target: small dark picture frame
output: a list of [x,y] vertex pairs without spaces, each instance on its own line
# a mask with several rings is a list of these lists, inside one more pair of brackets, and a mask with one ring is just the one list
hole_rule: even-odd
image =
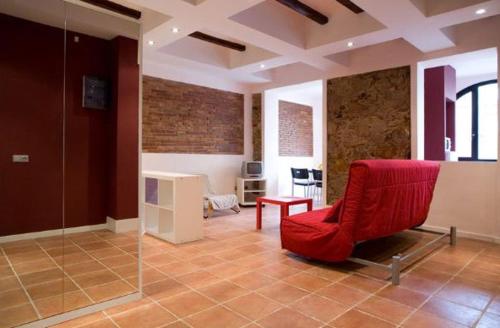
[[105,110],[109,108],[110,102],[110,84],[108,80],[93,76],[83,75],[83,95],[82,104],[83,108],[92,109]]

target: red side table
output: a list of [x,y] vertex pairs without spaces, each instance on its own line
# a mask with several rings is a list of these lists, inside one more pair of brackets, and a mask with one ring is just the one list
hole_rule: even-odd
[[256,229],[259,230],[262,228],[262,204],[264,203],[278,205],[280,206],[280,220],[285,217],[289,216],[289,207],[293,205],[307,204],[307,211],[312,211],[312,198],[292,197],[258,197],[256,200]]

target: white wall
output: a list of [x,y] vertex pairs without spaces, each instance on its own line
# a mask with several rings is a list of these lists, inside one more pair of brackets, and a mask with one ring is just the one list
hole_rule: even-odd
[[477,83],[483,82],[485,81],[497,79],[497,75],[496,72],[491,72],[493,73],[477,75],[469,76],[457,76],[457,92],[458,92],[468,87]]
[[492,239],[498,238],[496,220],[496,186],[497,164],[489,162],[476,163],[470,162],[441,162],[441,169],[435,191],[434,199],[431,208],[428,219],[425,226],[446,228],[455,225],[461,233],[474,238]]
[[155,170],[171,172],[175,172],[201,174],[208,174],[212,188],[218,193],[234,193],[235,181],[240,172],[241,164],[245,157],[239,155],[211,155],[189,154],[153,153],[143,153],[142,158],[143,170]]
[[[321,80],[279,89],[268,90],[264,94],[264,149],[265,175],[267,179],[267,192],[271,195],[291,195],[291,167],[302,168],[316,168],[322,163],[323,151],[323,131],[322,127],[323,123],[323,84]],[[310,106],[313,108],[313,157],[279,157],[279,100],[283,100]],[[296,195],[303,195],[303,188],[295,187]]]
[[[159,66],[155,64],[144,63],[144,74],[161,78],[215,88],[244,94],[244,154],[240,155],[190,154],[162,153],[142,153],[142,170],[155,170],[186,173],[199,173],[208,174],[212,188],[218,193],[235,193],[235,188],[236,178],[240,173],[241,165],[242,161],[251,159],[252,149],[251,94],[239,84],[226,80],[221,80],[201,74],[184,74],[176,70]],[[143,188],[141,185],[141,193]]]

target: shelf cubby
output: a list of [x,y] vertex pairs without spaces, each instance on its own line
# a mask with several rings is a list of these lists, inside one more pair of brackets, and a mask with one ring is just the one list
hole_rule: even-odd
[[175,244],[188,242],[198,240],[203,238],[203,205],[202,180],[201,176],[184,174],[153,171],[146,171],[142,173],[145,179],[144,212],[144,224],[145,232],[151,235]]
[[264,197],[266,194],[266,179],[262,178],[252,178],[248,179],[244,178],[237,178],[237,185],[236,187],[239,204],[243,206],[251,206],[256,205],[256,197]]

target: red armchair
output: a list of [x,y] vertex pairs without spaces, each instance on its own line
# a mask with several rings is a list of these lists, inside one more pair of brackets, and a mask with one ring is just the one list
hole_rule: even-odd
[[406,160],[364,160],[353,162],[350,167],[349,178],[343,199],[335,203],[333,207],[303,213],[282,219],[281,226],[281,235],[282,247],[300,255],[319,260],[334,262],[346,260],[351,254],[356,243],[362,241],[384,237],[423,224],[427,217],[440,167],[438,162]]

